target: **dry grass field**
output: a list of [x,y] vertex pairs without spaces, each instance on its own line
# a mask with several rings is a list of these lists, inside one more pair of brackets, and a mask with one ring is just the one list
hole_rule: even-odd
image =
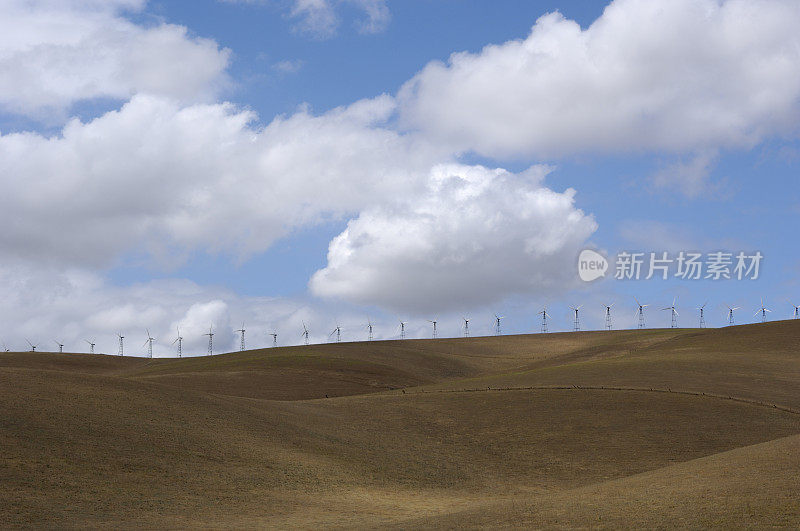
[[800,527],[800,320],[725,328],[570,333],[477,338],[346,343],[257,350],[207,357],[161,360],[82,354],[0,353],[0,527],[324,527],[328,528],[639,527]]

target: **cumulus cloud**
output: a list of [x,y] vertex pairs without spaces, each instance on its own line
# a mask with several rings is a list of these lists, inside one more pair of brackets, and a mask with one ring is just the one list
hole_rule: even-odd
[[0,173],[5,183],[0,205],[8,222],[0,234],[4,257],[83,266],[106,267],[123,254],[134,252],[170,261],[192,250],[227,253],[242,258],[264,250],[289,230],[356,213],[369,204],[422,186],[428,167],[443,154],[429,146],[380,126],[395,108],[392,98],[380,97],[315,116],[304,108],[289,117],[279,117],[263,128],[256,124],[254,114],[229,104],[183,106],[161,97],[138,95],[120,109],[85,124],[73,119],[58,136],[47,137],[34,133],[0,135]]
[[543,186],[542,179],[549,169],[538,166],[518,175],[499,169],[449,164],[436,166],[431,172],[426,188],[420,193],[403,197],[400,201],[366,209],[329,245],[328,266],[314,274],[310,282],[311,293],[326,297],[339,297],[355,303],[373,304],[413,313],[444,311],[486,305],[516,294],[530,293],[539,294],[562,290],[575,280],[574,263],[580,248],[597,227],[595,221],[574,206],[574,190],[557,193]]
[[[208,338],[203,335],[213,326],[215,353],[238,350],[239,340],[235,330],[245,323],[247,348],[262,348],[272,345],[271,332],[277,332],[279,345],[297,345],[303,342],[301,335],[303,322],[309,327],[311,343],[331,342],[330,332],[339,322],[343,329],[343,340],[365,340],[367,316],[363,311],[340,304],[332,305],[302,297],[284,298],[244,296],[221,287],[199,285],[185,279],[163,279],[117,287],[101,274],[80,268],[58,268],[27,264],[0,263],[0,297],[5,302],[0,307],[0,346],[15,351],[28,350],[27,340],[39,345],[38,351],[53,351],[57,349],[56,340],[65,344],[65,352],[89,352],[88,340],[96,343],[95,353],[118,354],[118,332],[125,336],[125,354],[133,356],[146,356],[146,328],[154,336],[154,357],[175,357],[177,352],[175,341],[179,327],[185,356],[206,355]],[[399,332],[396,318],[371,314],[376,338],[396,338]],[[407,337],[427,337],[429,330],[426,322],[411,322],[406,327]]]
[[226,71],[230,53],[211,40],[191,36],[186,27],[163,23],[146,26],[132,22],[126,15],[130,12],[139,12],[144,8],[145,0],[121,0],[97,1],[10,0],[0,3],[0,111],[52,121],[65,117],[74,103],[100,98],[125,101],[137,92],[166,96],[186,102],[202,101],[214,97],[227,83]]
[[478,53],[455,53],[447,63],[431,62],[402,88],[400,94],[402,123],[456,149],[474,151],[493,158],[537,156],[556,157],[582,152],[624,152],[634,150],[681,152],[753,145],[767,136],[797,127],[800,104],[800,3],[793,0],[617,0],[587,29],[555,12],[539,18],[527,38],[487,47]]

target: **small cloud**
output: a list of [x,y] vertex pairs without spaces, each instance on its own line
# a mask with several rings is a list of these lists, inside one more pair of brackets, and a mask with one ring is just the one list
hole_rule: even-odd
[[348,0],[349,3],[364,11],[365,18],[355,23],[360,33],[371,34],[379,33],[385,30],[390,20],[390,12],[385,0]]
[[276,63],[272,65],[272,69],[277,72],[281,74],[292,74],[298,72],[305,64],[303,60],[296,59],[294,60],[284,60]]
[[711,182],[710,175],[718,156],[716,149],[693,154],[689,159],[678,160],[660,169],[649,177],[656,188],[677,190],[688,198],[693,199],[700,196],[719,195],[722,190],[722,182]]
[[279,3],[275,0],[218,0],[227,3],[288,5],[288,17],[296,21],[292,28],[296,32],[304,34],[316,39],[323,40],[333,37],[336,33],[341,22],[339,12],[343,6],[350,6],[357,12],[362,13],[363,17],[355,21],[355,26],[361,34],[370,34],[379,33],[385,30],[391,17],[387,4],[387,0],[294,0],[284,3]]

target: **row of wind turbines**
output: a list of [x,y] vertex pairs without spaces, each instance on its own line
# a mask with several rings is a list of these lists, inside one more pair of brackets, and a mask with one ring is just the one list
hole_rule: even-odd
[[[641,303],[635,296],[636,310],[635,315],[638,321],[637,329],[646,329],[645,310],[651,305]],[[616,303],[603,304],[605,330],[613,330],[612,309]],[[676,308],[677,296],[670,306],[664,307],[660,311],[671,311],[671,328],[678,328],[679,313]],[[551,315],[545,306],[537,315],[541,316],[541,333],[549,333],[548,323],[551,319]],[[583,305],[574,306],[570,305],[570,309],[574,314],[573,331],[581,331],[580,314]],[[156,340],[146,328],[147,338],[141,348],[147,347],[147,358],[153,358],[153,345]],[[762,297],[760,306],[752,316],[760,316],[762,322],[767,322],[767,314],[773,311],[766,307]],[[182,344],[184,339],[178,327],[177,334],[171,344],[172,348],[177,345],[177,356],[182,358]],[[742,309],[725,304],[728,325],[735,325],[735,311]],[[495,314],[492,322],[494,335],[502,335],[501,322],[505,317]],[[696,308],[699,312],[699,328],[706,328],[705,313],[707,302]],[[208,337],[208,355],[213,355],[213,340],[215,333],[212,325],[204,336]],[[240,336],[240,352],[246,349],[245,337],[246,329],[243,322],[242,327],[235,330]],[[342,328],[338,323],[328,336],[332,341],[334,334],[336,343],[341,342]],[[367,330],[367,340],[372,342],[374,325],[369,318],[367,324],[359,328]],[[309,345],[310,331],[303,320],[301,336],[305,345]],[[409,322],[399,320],[399,339],[406,339],[406,326]],[[124,356],[124,335],[117,333],[118,341],[118,356]],[[471,321],[468,317],[463,317],[463,337],[470,337],[469,325]],[[432,338],[436,339],[438,335],[437,325],[440,322],[436,319],[427,319],[432,326]],[[274,330],[266,334],[272,337],[272,347],[278,347],[278,333]],[[89,354],[95,354],[96,341],[84,339],[89,347]],[[800,305],[792,304],[793,310],[792,317],[800,320]],[[64,343],[57,340],[52,340],[58,347],[58,352],[63,353]],[[26,339],[32,353],[40,346]],[[4,343],[3,350],[9,352]]]

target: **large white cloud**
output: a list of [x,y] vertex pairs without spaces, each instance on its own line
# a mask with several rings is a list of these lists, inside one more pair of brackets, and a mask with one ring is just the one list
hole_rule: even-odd
[[[271,332],[277,332],[280,346],[302,344],[303,323],[309,328],[310,343],[333,342],[331,332],[336,325],[342,325],[342,341],[365,340],[367,336],[365,325],[371,318],[375,339],[399,338],[398,318],[374,312],[368,314],[361,309],[337,302],[330,303],[305,297],[263,297],[242,295],[218,286],[206,286],[182,279],[160,279],[123,286],[115,285],[101,274],[81,268],[64,268],[25,264],[0,264],[0,346],[15,351],[28,350],[27,340],[38,345],[41,351],[57,351],[56,340],[64,343],[66,352],[89,352],[88,340],[96,342],[96,353],[118,354],[118,333],[125,335],[125,355],[142,356],[146,354],[146,328],[155,339],[154,357],[173,357],[177,355],[176,337],[178,327],[183,338],[184,355],[206,355],[208,338],[204,335],[213,325],[215,353],[239,350],[239,337],[235,330],[245,323],[247,349],[272,346]],[[406,337],[430,337],[430,326],[423,319],[406,323]],[[440,324],[441,333],[458,335],[458,316]],[[475,333],[489,333],[489,315],[481,322],[472,322]]]
[[221,48],[212,40],[191,36],[184,26],[162,23],[144,26],[125,18],[127,13],[143,10],[145,0],[78,1],[74,0],[5,0],[0,5],[0,111],[27,115],[56,123],[77,102],[99,98],[125,101],[135,93],[148,93],[176,98],[186,102],[204,100],[215,96],[227,82],[226,71],[230,51]]
[[487,305],[516,294],[531,293],[540,295],[560,291],[575,281],[575,261],[580,248],[597,227],[595,221],[574,206],[574,190],[557,193],[543,186],[542,180],[548,168],[536,167],[518,175],[503,170],[450,164],[437,166],[432,170],[427,187],[422,193],[403,197],[400,201],[366,209],[330,244],[327,267],[317,272],[310,281],[311,290],[315,295],[340,297],[356,303],[375,304],[408,312],[439,312]]
[[400,94],[402,123],[458,150],[473,150],[488,157],[527,156],[560,156],[583,152],[618,152],[648,150],[680,152],[752,145],[767,136],[796,127],[800,112],[800,3],[795,0],[615,0],[587,30],[556,12],[539,19],[526,39],[485,47],[480,53],[454,53],[447,63],[432,62],[404,86]]
[[120,109],[87,123],[72,120],[58,136],[47,137],[34,133],[0,135],[0,172],[4,192],[0,197],[0,208],[8,221],[0,235],[5,260],[23,259],[73,265],[105,267],[123,254],[133,252],[170,260],[192,250],[223,252],[243,258],[266,249],[289,230],[360,211],[368,205],[421,187],[432,161],[442,159],[441,151],[380,126],[393,110],[393,99],[384,96],[315,116],[304,109],[289,117],[279,117],[265,127],[256,126],[253,114],[228,104],[182,106],[161,97],[138,95]]

